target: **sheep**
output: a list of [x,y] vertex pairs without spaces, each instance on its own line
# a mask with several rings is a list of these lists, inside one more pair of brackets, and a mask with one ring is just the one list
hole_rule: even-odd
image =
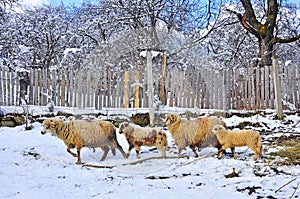
[[215,125],[212,131],[215,135],[216,135],[219,142],[222,146],[218,153],[219,160],[222,156],[222,150],[226,150],[227,148],[231,148],[234,158],[235,159],[237,158],[235,152],[235,147],[246,146],[247,146],[254,151],[254,161],[256,161],[258,157],[262,157],[262,152],[261,137],[257,131],[251,130],[232,130],[230,131],[225,129],[225,127],[219,125]]
[[135,148],[136,152],[136,157],[140,159],[140,147],[143,146],[155,146],[161,151],[161,155],[164,159],[166,156],[166,150],[168,146],[167,137],[164,131],[162,130],[157,129],[148,127],[141,127],[136,125],[130,124],[128,122],[124,122],[120,124],[119,129],[119,133],[122,134],[123,132],[129,145],[129,148],[126,157],[128,158],[132,149]]
[[[106,121],[96,120],[77,120],[63,121],[57,118],[49,118],[44,120],[42,124],[42,129],[41,134],[45,135],[44,134],[48,132],[64,141],[67,147],[67,152],[71,154],[73,157],[77,157],[77,161],[76,164],[82,164],[81,160],[80,153],[81,148],[85,147],[92,148],[96,148],[100,147],[104,152],[103,156],[101,157],[100,161],[104,161],[106,158],[110,147],[114,156],[116,154],[115,149],[117,148],[122,154],[125,159],[126,155],[122,148],[119,144],[117,140],[116,133],[116,129],[112,123]],[[77,154],[73,153],[71,150],[72,148],[76,148]]]
[[198,153],[196,151],[195,147],[204,147],[209,145],[213,145],[215,147],[219,150],[221,147],[215,135],[211,132],[214,125],[220,124],[221,125],[226,126],[225,122],[215,117],[206,117],[198,118],[194,120],[182,120],[180,116],[175,114],[166,114],[166,124],[170,132],[175,143],[178,147],[178,157],[181,157],[181,152],[185,147],[189,146],[193,151],[196,157],[198,157]]

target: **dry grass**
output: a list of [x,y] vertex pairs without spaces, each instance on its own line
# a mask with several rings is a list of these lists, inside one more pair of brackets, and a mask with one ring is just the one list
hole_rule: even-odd
[[300,143],[299,141],[287,140],[278,144],[278,146],[280,146],[284,147],[284,148],[276,152],[273,152],[269,154],[272,156],[278,156],[284,158],[282,164],[287,165],[300,165]]

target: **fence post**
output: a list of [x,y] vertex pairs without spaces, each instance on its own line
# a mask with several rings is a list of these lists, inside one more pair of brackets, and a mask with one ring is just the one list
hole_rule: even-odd
[[150,126],[153,126],[154,124],[154,112],[153,95],[153,83],[152,66],[152,54],[151,50],[146,50],[147,65],[146,69],[147,71],[147,75],[148,93],[148,100],[149,112],[150,122]]
[[136,71],[135,82],[136,80],[135,93],[135,108],[139,108],[139,71]]
[[166,65],[166,51],[163,52],[162,65],[162,72],[160,80],[160,92],[159,97],[160,95],[160,100],[162,103],[162,105],[166,105],[165,88],[165,81]]
[[277,56],[273,56],[272,59],[273,72],[274,80],[275,99],[276,103],[276,109],[277,115],[279,119],[283,119],[282,107],[281,94],[281,87],[279,75],[279,69],[278,58]]
[[128,80],[129,82],[128,75],[128,71],[125,71],[124,74],[124,108],[128,108],[129,103],[128,96]]

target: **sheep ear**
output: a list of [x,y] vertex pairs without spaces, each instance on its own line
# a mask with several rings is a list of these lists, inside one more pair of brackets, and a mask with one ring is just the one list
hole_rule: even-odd
[[176,115],[172,114],[171,117],[171,121],[174,122],[176,121],[177,117]]
[[50,124],[51,128],[56,128],[56,124],[55,120],[51,120]]

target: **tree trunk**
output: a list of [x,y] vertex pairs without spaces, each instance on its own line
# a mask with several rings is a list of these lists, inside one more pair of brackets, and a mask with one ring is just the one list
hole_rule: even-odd
[[274,45],[271,40],[270,36],[267,36],[259,40],[259,58],[261,59],[259,64],[262,68],[264,66],[268,66],[272,65],[272,56],[274,55],[273,48]]

